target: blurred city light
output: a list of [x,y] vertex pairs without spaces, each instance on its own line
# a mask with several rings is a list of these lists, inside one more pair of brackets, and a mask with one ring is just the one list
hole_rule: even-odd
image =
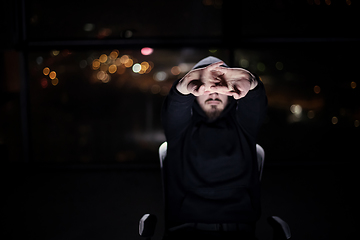
[[257,65],[257,69],[262,72],[264,72],[266,68],[265,64],[261,62],[260,61]]
[[89,32],[93,30],[95,26],[94,24],[90,23],[86,23],[83,28],[85,30],[83,31]]
[[94,71],[95,70],[99,69],[99,68],[101,64],[99,60],[100,59],[94,59],[92,63],[92,67]]
[[119,53],[119,51],[118,50],[114,50],[110,53],[109,57],[114,60],[115,59],[118,57]]
[[240,59],[239,65],[244,68],[248,68],[249,66],[249,61],[246,59]]
[[302,108],[301,106],[297,104],[293,104],[292,106],[291,104],[290,110],[296,117],[300,117],[302,113]]
[[109,73],[114,74],[117,70],[117,66],[113,64],[114,65],[110,65],[108,69]]
[[148,47],[145,47],[141,49],[141,54],[144,55],[151,55],[153,53],[153,49]]
[[354,122],[354,126],[357,127],[359,127],[360,125],[360,121],[359,120],[355,120]]
[[335,116],[333,116],[331,121],[333,125],[337,124],[338,122],[338,118]]
[[133,64],[133,60],[129,58],[128,58],[125,63],[124,66],[128,68],[130,68]]
[[47,67],[46,66],[43,70],[43,73],[44,75],[48,75],[50,73],[50,69]]
[[314,92],[317,94],[319,94],[321,90],[321,88],[317,85],[315,86],[314,87]]
[[53,78],[51,82],[52,84],[54,86],[58,85],[59,81],[58,78],[54,78],[54,80]]
[[179,75],[181,72],[181,70],[179,66],[175,66],[171,68],[171,73],[174,75]]
[[56,73],[55,71],[51,71],[49,74],[49,78],[51,79],[55,79],[57,74]]
[[42,88],[46,88],[48,86],[48,82],[46,78],[42,78],[40,83],[41,83]]
[[312,110],[308,111],[308,114],[307,115],[309,119],[313,119],[315,116],[315,112]]
[[352,81],[351,84],[351,88],[354,89],[355,89],[357,85],[356,82]]
[[102,54],[99,58],[99,60],[101,63],[105,63],[107,61],[108,57],[106,54]]
[[140,72],[141,68],[141,64],[137,63],[135,64],[134,64],[132,68],[133,72],[138,73]]
[[154,79],[157,81],[164,81],[167,77],[167,76],[166,72],[162,71],[160,71],[154,74]]
[[284,66],[282,62],[276,62],[276,65],[275,65],[278,70],[283,70]]
[[43,57],[40,56],[36,58],[36,62],[39,66],[40,65],[43,63]]

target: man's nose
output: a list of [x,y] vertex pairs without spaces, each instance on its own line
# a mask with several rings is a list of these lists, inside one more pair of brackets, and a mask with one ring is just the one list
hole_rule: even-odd
[[216,98],[219,94],[217,92],[213,92],[209,94],[209,97],[214,98]]

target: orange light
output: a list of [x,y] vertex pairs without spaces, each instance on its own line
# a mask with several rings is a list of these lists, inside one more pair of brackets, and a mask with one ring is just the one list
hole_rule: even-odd
[[102,54],[99,58],[99,60],[101,63],[105,63],[106,62],[108,58],[106,54]]
[[54,78],[54,80],[53,78],[51,82],[52,84],[54,86],[58,85],[59,81],[58,78]]
[[125,63],[125,65],[124,63],[125,67],[129,68],[130,67],[133,65],[133,60],[132,59],[128,59]]
[[116,65],[113,65],[109,66],[109,70],[108,68],[109,73],[113,74],[114,73],[117,71],[117,66]]
[[317,94],[319,94],[321,90],[321,88],[320,87],[316,85],[315,87],[314,85],[314,92]]
[[51,71],[49,75],[50,79],[55,79],[56,77],[56,72],[55,71]]
[[44,75],[48,75],[50,73],[50,69],[47,67],[46,66],[43,70],[43,73]]
[[118,57],[119,51],[115,49],[115,50],[112,51],[109,56],[111,59],[116,59]]
[[181,72],[181,70],[179,66],[175,66],[171,68],[171,73],[174,75],[179,75]]
[[100,63],[99,59],[95,59],[94,61],[93,59],[92,66],[93,70],[97,70],[100,66],[101,63]]
[[352,81],[354,82],[351,82],[351,88],[354,89],[355,89],[357,85],[356,82]]
[[334,125],[338,123],[338,119],[335,115],[333,118],[332,116],[332,124]]

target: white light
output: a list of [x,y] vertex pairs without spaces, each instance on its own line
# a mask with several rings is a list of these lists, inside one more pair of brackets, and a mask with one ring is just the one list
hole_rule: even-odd
[[84,69],[87,65],[87,61],[85,60],[81,60],[79,64],[80,68]]
[[246,59],[241,59],[239,62],[241,67],[246,68],[250,67],[249,66],[249,61]]
[[158,81],[164,81],[167,77],[167,76],[166,72],[162,71],[157,72],[154,76],[154,79]]
[[134,64],[132,68],[133,72],[138,73],[140,72],[141,68],[141,64],[137,63],[135,64]]
[[40,56],[36,58],[36,63],[39,65],[43,63],[43,58]]
[[183,72],[189,72],[187,71],[191,70],[192,66],[196,64],[181,63],[178,65],[182,73]]
[[94,24],[90,23],[88,23],[84,25],[84,31],[90,32],[91,31],[94,29]]
[[297,104],[293,104],[292,106],[291,104],[290,110],[296,117],[300,117],[302,113],[302,108],[301,106]]

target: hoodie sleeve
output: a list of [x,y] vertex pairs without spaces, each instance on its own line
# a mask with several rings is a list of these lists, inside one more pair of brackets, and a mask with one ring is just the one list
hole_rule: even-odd
[[173,84],[173,85],[169,92],[168,96],[166,98],[162,108],[162,113],[161,117],[164,130],[167,141],[171,140],[172,138],[180,136],[185,130],[188,126],[191,120],[192,114],[192,108],[195,97],[193,94],[185,95],[181,94],[176,88],[176,86],[179,80]]
[[257,87],[249,91],[247,95],[243,98],[242,98],[237,101],[236,116],[237,121],[240,126],[241,127],[253,137],[256,138],[260,128],[263,122],[266,115],[267,109],[267,99],[264,86],[262,82],[258,79],[258,83]]

